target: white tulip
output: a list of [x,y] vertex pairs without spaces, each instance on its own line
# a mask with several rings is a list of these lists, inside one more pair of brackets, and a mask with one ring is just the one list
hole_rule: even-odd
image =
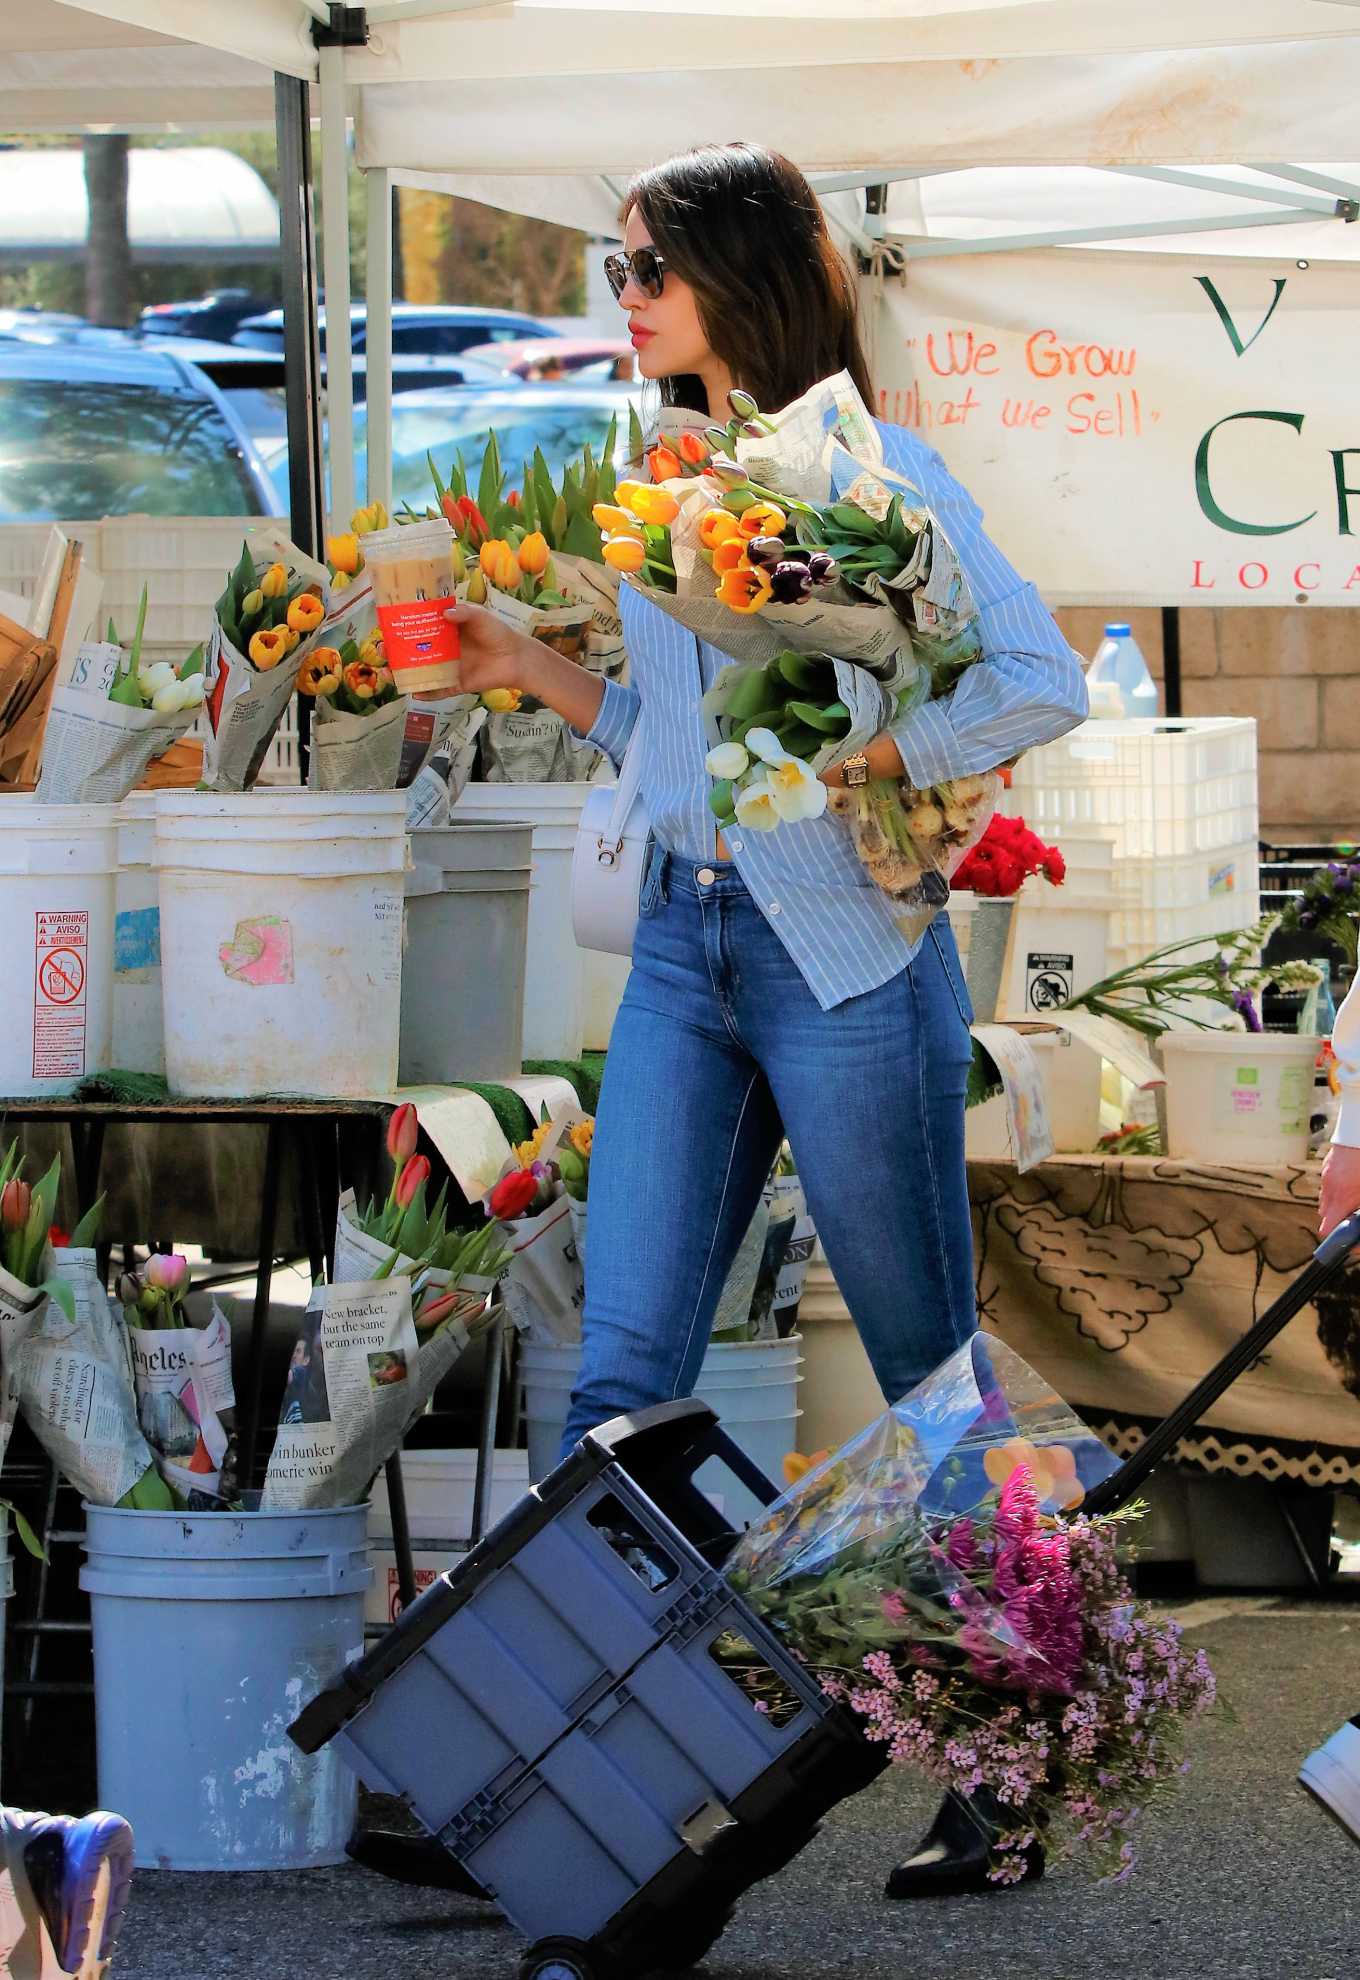
[[787,754],[781,763],[769,767],[768,778],[772,802],[780,821],[790,823],[819,817],[827,810],[828,790],[807,763]]
[[789,753],[785,750],[771,730],[764,728],[748,729],[745,740],[746,749],[768,765],[777,765],[789,760]]
[[741,743],[727,742],[718,745],[710,750],[706,759],[706,767],[710,775],[718,779],[733,780],[743,775],[750,766],[750,756]]
[[139,669],[136,682],[144,695],[153,695],[170,682],[177,678],[174,667],[168,662],[163,661],[150,664]]
[[180,712],[186,705],[185,690],[189,684],[172,675],[171,680],[159,688],[155,694],[151,704],[154,711],[163,714],[172,714]]
[[775,806],[772,789],[768,779],[762,778],[734,793],[734,808],[737,819],[744,829],[760,831],[775,830],[781,821]]
[[181,707],[186,710],[201,705],[204,699],[204,678],[202,671],[186,677],[181,677],[179,684],[182,698]]

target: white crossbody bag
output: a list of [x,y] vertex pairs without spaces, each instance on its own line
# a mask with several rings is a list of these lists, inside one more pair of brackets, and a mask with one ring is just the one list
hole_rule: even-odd
[[573,856],[571,894],[574,936],[579,947],[625,956],[632,954],[651,831],[650,817],[640,789],[642,762],[639,719],[624,755],[617,785],[592,788],[581,813]]

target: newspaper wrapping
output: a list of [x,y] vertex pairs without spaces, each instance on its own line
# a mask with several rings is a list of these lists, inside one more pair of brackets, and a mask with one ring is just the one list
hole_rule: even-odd
[[430,757],[444,750],[471,753],[470,745],[482,726],[486,716],[475,695],[465,694],[425,703],[403,696],[372,713],[359,715],[339,711],[323,696],[314,701],[309,781],[318,790],[374,791],[412,788]]
[[0,1267],[0,1374],[3,1378],[3,1393],[0,1397],[0,1467],[4,1461],[22,1395],[20,1372],[23,1347],[42,1317],[47,1295],[26,1285]]
[[54,689],[45,730],[36,800],[55,803],[118,803],[139,784],[149,764],[167,751],[195,723],[198,707],[168,715],[107,700],[107,688],[71,682]]
[[[334,1256],[334,1270],[337,1281],[358,1282],[389,1271],[392,1248],[362,1231],[357,1220],[355,1193],[347,1188],[339,1199]],[[492,1281],[470,1279],[459,1283],[459,1290],[464,1295],[453,1317],[467,1325],[479,1318],[485,1307]],[[428,1288],[447,1289],[451,1279],[448,1271],[427,1268],[418,1273],[417,1284],[422,1292]],[[404,1253],[398,1253],[390,1271],[410,1275],[416,1262]]]
[[[586,1205],[562,1194],[534,1215],[503,1222],[511,1255],[500,1282],[505,1312],[518,1331],[531,1341],[568,1345],[581,1339],[584,1296]],[[573,1127],[589,1118],[582,1109],[568,1107],[555,1117],[538,1159],[550,1163],[558,1146]],[[501,1173],[511,1174],[519,1165],[511,1158]]]
[[[777,1328],[771,1319],[751,1329],[752,1303],[769,1240],[767,1232],[773,1228],[768,1201],[757,1210],[728,1275],[719,1300],[712,1329],[713,1339],[776,1338]],[[572,1235],[582,1272],[588,1274],[587,1238],[588,1224],[588,1201],[566,1198]],[[793,1220],[790,1216],[784,1229],[780,1263],[793,1231]],[[535,1335],[531,1324],[522,1329],[532,1338],[560,1338],[556,1335]],[[507,1281],[506,1298],[507,1311],[512,1311],[512,1296]],[[564,1336],[573,1340],[580,1338],[579,1322],[575,1333]],[[773,1288],[777,1264],[771,1274],[771,1292]]]
[[477,754],[477,739],[487,717],[487,711],[479,707],[471,713],[464,730],[465,740],[456,742],[449,740],[430,756],[409,787],[406,822],[408,832],[422,827],[447,825],[454,805],[470,781]]
[[[340,614],[335,609],[273,668],[261,670],[234,646],[215,612],[205,658],[205,736],[203,785],[222,794],[249,790],[255,783],[293,691],[299,665],[312,646],[330,638],[328,629]],[[328,570],[307,556],[277,530],[268,526],[252,533],[249,546],[259,572],[275,561],[285,565],[291,586],[300,577],[326,597],[330,582]]]
[[139,1423],[162,1476],[192,1510],[212,1510],[230,1502],[238,1496],[234,1447],[236,1428],[230,1326],[216,1300],[205,1327],[128,1328]]
[[314,1287],[291,1362],[276,1441],[271,1455],[262,1500],[262,1510],[295,1510],[361,1503],[375,1474],[400,1445],[408,1427],[469,1343],[469,1331],[455,1315],[421,1342],[412,1317],[412,1281],[406,1276]]
[[[478,747],[482,780],[492,783],[586,781],[601,755],[593,746],[577,742],[562,716],[534,701],[514,712],[493,712],[481,733]],[[587,669],[596,609],[589,601],[551,608],[533,607],[492,587],[487,592],[486,607],[517,630],[537,640]],[[459,586],[459,596],[465,596],[466,586]]]
[[92,1249],[61,1248],[52,1253],[53,1271],[72,1288],[76,1319],[70,1322],[55,1301],[46,1300],[40,1321],[20,1350],[17,1367],[20,1404],[26,1419],[52,1463],[91,1504],[115,1505],[154,1464],[154,1456],[139,1427],[127,1332],[108,1297]]

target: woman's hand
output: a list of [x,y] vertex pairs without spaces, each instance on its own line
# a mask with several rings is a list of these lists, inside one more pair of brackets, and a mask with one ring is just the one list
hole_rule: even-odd
[[1360,1146],[1331,1143],[1324,1161],[1320,1191],[1320,1236],[1324,1238],[1355,1210],[1360,1210]]
[[496,689],[524,689],[526,671],[542,648],[539,643],[519,632],[491,611],[465,601],[456,601],[444,614],[457,627],[460,641],[459,676],[460,691],[480,694]]
[[[864,746],[863,752],[867,759],[870,778],[876,781],[881,779],[900,780],[905,778],[906,773],[898,747],[892,737],[885,730]],[[836,790],[844,787],[842,768],[843,759],[839,759],[818,773],[821,781],[830,789]]]

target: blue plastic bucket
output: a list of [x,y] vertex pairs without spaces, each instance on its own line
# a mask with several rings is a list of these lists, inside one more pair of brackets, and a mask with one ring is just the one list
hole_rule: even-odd
[[174,1870],[277,1870],[338,1864],[355,1823],[357,1782],[332,1748],[304,1757],[285,1731],[302,1707],[363,1651],[364,1599],[370,1580],[366,1505],[320,1511],[183,1514],[88,1506],[82,1587],[90,1593],[94,1649],[99,1798],[132,1822],[138,1868]]

